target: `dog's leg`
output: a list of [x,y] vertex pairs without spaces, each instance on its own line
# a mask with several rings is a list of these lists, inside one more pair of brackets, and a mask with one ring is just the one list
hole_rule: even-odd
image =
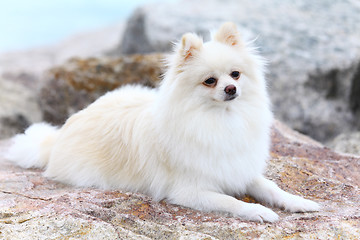
[[[258,204],[247,203],[236,199],[236,198],[223,194],[215,192],[208,191],[205,191],[194,194],[185,194],[180,198],[174,198],[170,202],[189,207],[201,210],[210,211],[227,212],[247,220],[262,222],[273,222],[278,220],[278,215],[270,209]],[[187,195],[190,198],[186,198]]]
[[279,207],[291,212],[300,212],[317,211],[320,209],[320,205],[310,200],[305,199],[301,197],[288,193],[282,190],[273,182],[263,177],[257,177],[247,188],[247,193],[254,198],[259,201],[269,204],[273,206]]

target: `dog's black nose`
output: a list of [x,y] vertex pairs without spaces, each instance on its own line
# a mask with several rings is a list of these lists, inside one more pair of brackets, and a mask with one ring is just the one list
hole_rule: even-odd
[[226,94],[230,95],[234,95],[236,92],[236,87],[233,85],[229,85],[227,86],[226,86],[224,90]]

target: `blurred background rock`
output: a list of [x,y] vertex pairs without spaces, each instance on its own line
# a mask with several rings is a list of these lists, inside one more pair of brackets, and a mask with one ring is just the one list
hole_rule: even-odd
[[[208,29],[215,29],[225,21],[234,21],[242,31],[244,38],[250,41],[254,39],[259,52],[268,60],[268,79],[270,92],[276,117],[294,129],[301,132],[338,150],[359,154],[360,111],[360,2],[355,0],[321,0],[317,1],[303,0],[288,1],[272,0],[256,0],[250,1],[228,0],[224,1],[216,0],[188,0],[142,4],[137,8],[128,9],[127,15],[122,12],[126,5],[111,5],[112,0],[102,2],[102,6],[111,6],[111,13],[118,11],[119,19],[114,18],[103,27],[96,30],[74,35],[65,40],[47,47],[39,47],[21,51],[3,51],[0,55],[0,138],[6,138],[17,132],[21,132],[29,123],[44,120],[60,124],[71,114],[84,107],[107,91],[126,83],[133,82],[143,83],[150,86],[155,86],[163,69],[161,60],[171,49],[173,42],[179,39],[183,33],[189,31],[197,33],[208,39],[210,35]],[[98,12],[105,11],[106,7],[93,12],[89,19],[96,18]],[[81,19],[81,10],[77,19],[74,13],[74,24]],[[52,31],[57,29],[53,26]]]

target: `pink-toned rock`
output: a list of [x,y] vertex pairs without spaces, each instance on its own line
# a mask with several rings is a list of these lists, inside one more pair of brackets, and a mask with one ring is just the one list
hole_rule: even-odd
[[[313,213],[289,213],[276,209],[281,218],[279,222],[262,224],[246,221],[218,213],[205,213],[178,206],[168,204],[163,201],[159,203],[142,194],[119,191],[109,191],[89,188],[82,189],[60,184],[42,177],[40,170],[19,168],[1,159],[0,164],[0,239],[55,239],[59,238],[72,239],[78,238],[85,239],[265,239],[360,239],[360,192],[358,187],[360,182],[360,158],[336,153],[316,142],[291,130],[279,122],[275,122],[272,135],[273,142],[271,157],[267,171],[267,175],[287,191],[304,196],[322,204],[322,211]],[[0,144],[0,152],[4,152],[11,143],[3,140]],[[247,201],[254,201],[248,197],[243,197]]]

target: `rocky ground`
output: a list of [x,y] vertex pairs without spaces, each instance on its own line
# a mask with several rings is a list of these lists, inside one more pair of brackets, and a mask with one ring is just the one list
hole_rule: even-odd
[[[169,204],[163,201],[159,203],[142,194],[118,191],[108,191],[89,188],[83,189],[75,188],[54,182],[43,177],[38,169],[22,169],[7,162],[0,158],[0,239],[163,239],[360,239],[360,233],[360,175],[360,157],[341,155],[302,135],[291,130],[277,121],[273,129],[272,139],[273,141],[271,157],[267,171],[267,177],[278,183],[280,187],[289,192],[300,195],[318,202],[323,206],[319,212],[309,213],[289,213],[274,209],[280,216],[280,221],[272,224],[266,223],[262,224],[246,221],[219,213],[204,213],[179,206]],[[3,140],[0,144],[0,151],[4,152],[10,143]],[[244,196],[243,200],[253,202],[251,198]]]

